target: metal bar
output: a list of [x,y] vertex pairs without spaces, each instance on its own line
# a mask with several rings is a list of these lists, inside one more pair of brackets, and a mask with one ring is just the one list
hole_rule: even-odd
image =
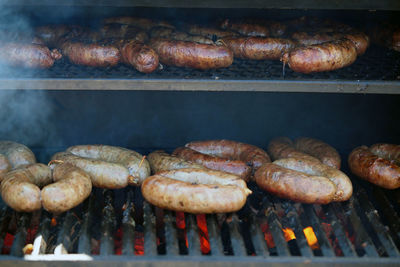
[[123,231],[122,244],[122,254],[125,255],[133,255],[134,253],[134,248],[133,246],[134,242],[135,222],[134,218],[132,216],[134,209],[134,205],[132,200],[133,198],[133,193],[131,189],[132,188],[129,188],[127,194],[126,207],[124,211],[123,210],[122,227]]
[[90,228],[91,226],[94,213],[94,209],[95,195],[93,191],[89,198],[85,203],[86,208],[83,215],[83,221],[79,237],[78,249],[78,253],[91,254],[90,233]]
[[233,214],[229,219],[228,217],[227,221],[230,231],[231,242],[234,255],[237,256],[242,256],[247,255],[247,253],[243,237],[239,228],[239,220],[235,214]]
[[22,250],[25,244],[27,233],[27,228],[29,227],[29,223],[31,218],[31,214],[27,213],[17,213],[16,216],[17,216],[17,220],[16,220],[18,228],[16,233],[14,239],[10,252],[10,255],[15,256],[22,256],[23,254],[23,250]]
[[102,212],[101,233],[102,235],[100,243],[100,255],[110,255],[114,254],[114,239],[113,237],[115,229],[115,214],[113,204],[113,200],[114,196],[113,191],[109,190],[103,190],[104,200],[104,207]]
[[58,235],[56,246],[54,250],[54,254],[58,255],[59,254],[68,254],[71,244],[71,228],[72,230],[74,224],[79,223],[76,217],[72,211],[68,211],[64,220],[63,225]]
[[285,256],[290,255],[290,252],[282,231],[282,226],[278,216],[273,206],[268,206],[265,211],[265,215],[267,218],[270,231],[273,237],[277,252],[279,256]]
[[207,215],[207,226],[209,237],[210,246],[211,250],[211,254],[214,256],[223,256],[223,250],[224,252],[223,246],[221,240],[221,236],[218,230],[216,219],[213,215]]
[[312,205],[308,204],[303,204],[304,212],[304,214],[307,218],[311,224],[312,227],[318,240],[319,245],[322,252],[324,256],[331,257],[335,256],[335,254],[331,245],[325,234],[325,233],[321,228],[321,223],[314,212]]
[[177,236],[176,223],[175,219],[171,214],[171,212],[165,212],[164,220],[165,224],[166,247],[167,253],[168,255],[172,255],[174,256],[179,255],[179,248],[177,240]]
[[259,256],[263,256],[268,257],[269,255],[269,250],[263,233],[261,227],[261,222],[257,219],[255,219],[250,225],[250,232],[252,236],[252,240],[255,250],[256,255]]
[[48,212],[43,210],[41,216],[41,220],[33,245],[33,250],[31,254],[31,255],[35,255],[44,254],[47,248],[47,240],[48,240],[51,221],[51,216]]
[[144,216],[144,252],[146,256],[153,256],[157,254],[157,246],[156,235],[155,218],[150,206],[150,204],[145,201],[143,202]]
[[195,217],[191,214],[184,214],[187,219],[186,229],[187,229],[188,249],[189,255],[193,256],[197,256],[201,255],[200,242],[199,240],[198,229]]

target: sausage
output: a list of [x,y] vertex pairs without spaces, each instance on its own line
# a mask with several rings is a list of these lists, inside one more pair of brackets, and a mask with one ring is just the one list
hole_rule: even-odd
[[239,160],[245,162],[249,166],[253,167],[253,172],[259,168],[262,164],[270,162],[269,155],[263,150],[253,145],[238,142],[229,140],[210,140],[206,141],[199,141],[191,142],[185,145],[185,146],[201,153],[227,159]]
[[207,69],[211,69],[227,67],[231,65],[233,61],[233,53],[227,48],[223,46],[210,45],[184,41],[170,40],[155,38],[150,41],[150,45],[158,54],[161,62],[168,65],[172,65],[180,67],[187,67],[206,70]]
[[202,165],[191,162],[189,162],[176,156],[172,156],[164,152],[164,151],[159,150],[151,153],[147,156],[151,169],[152,173],[155,174],[161,171],[162,171],[187,168],[196,169],[205,169]]
[[348,162],[351,172],[361,178],[384,188],[389,189],[395,189],[400,187],[400,167],[388,160],[380,157],[374,154],[365,146],[361,146],[354,149],[350,154],[348,158]]
[[315,72],[330,71],[345,67],[351,65],[357,59],[357,51],[353,41],[346,39],[341,39],[321,44],[302,47],[298,47],[284,54],[281,60],[285,64],[287,63],[292,70],[296,72],[306,73],[306,74]]
[[92,183],[89,175],[81,169],[69,164],[58,164],[54,167],[52,175],[54,183],[45,186],[41,191],[41,196],[43,208],[50,212],[57,214],[67,211],[75,207],[81,203],[90,195],[92,188]]
[[270,33],[268,27],[261,25],[256,22],[251,21],[247,20],[233,21],[229,19],[225,19],[220,25],[220,28],[227,30],[235,31],[241,34],[242,35],[249,36],[268,37]]
[[149,163],[145,158],[145,157],[135,151],[128,149],[120,147],[104,145],[77,145],[77,146],[68,147],[67,151],[76,156],[91,159],[97,159],[106,163],[113,163],[118,164],[122,166],[128,170],[130,177],[128,181],[132,185],[140,185],[150,174],[150,167]]
[[114,66],[118,64],[120,59],[120,53],[117,47],[110,45],[99,43],[87,43],[79,41],[65,41],[61,46],[63,54],[68,57],[69,61],[74,64],[95,67],[109,67]]
[[157,69],[159,62],[159,57],[153,49],[146,45],[141,42],[134,40],[119,40],[117,44],[119,48],[121,56],[121,62],[128,65],[132,65],[136,69],[141,72],[146,73],[150,73]]
[[308,154],[320,160],[322,163],[337,169],[340,169],[341,163],[341,159],[339,154],[335,148],[324,142],[320,140],[316,139],[303,137],[304,138],[299,138],[295,140],[294,144],[296,149],[300,150],[300,151]]
[[212,40],[216,39],[217,38],[222,38],[235,36],[239,36],[239,34],[235,32],[231,31],[225,31],[210,27],[204,27],[197,25],[192,25],[185,26],[185,30],[190,34],[195,35],[200,35],[208,38]]
[[0,182],[3,180],[3,176],[8,172],[11,170],[11,165],[9,161],[5,155],[0,154]]
[[161,27],[175,28],[173,25],[165,21],[154,21],[150,19],[137,17],[123,16],[119,17],[110,17],[103,20],[103,24],[121,24],[132,25],[141,28],[145,30],[149,30],[154,27],[163,26]]
[[241,37],[239,38],[225,38],[221,41],[226,44],[228,48],[232,50],[235,57],[244,59],[257,60],[278,60],[281,58],[282,54],[294,48],[295,44],[291,39],[274,38],[250,37]]
[[52,182],[50,169],[47,165],[36,163],[20,167],[6,174],[1,184],[1,196],[8,206],[19,212],[31,212],[41,208],[41,196],[40,187],[41,187]]
[[171,210],[200,214],[209,213],[220,213],[233,212],[242,208],[246,202],[247,195],[252,193],[247,187],[245,182],[235,175],[217,171],[200,169],[190,169],[164,171],[152,176],[145,180],[141,188],[143,196],[150,203],[158,207]]
[[56,47],[60,45],[60,40],[68,36],[68,38],[78,38],[83,32],[84,31],[82,27],[75,25],[67,25],[60,24],[56,25],[46,25],[35,28],[35,35],[42,39],[47,46],[52,47]]
[[307,159],[316,163],[321,163],[318,159],[313,157],[298,150],[294,148],[294,144],[293,143],[289,138],[285,137],[279,137],[270,141],[268,148],[268,152],[271,156],[273,160],[276,160],[284,158],[290,158]]
[[52,67],[55,61],[61,58],[61,55],[56,48],[50,51],[48,47],[44,45],[29,43],[26,44],[22,43],[9,42],[5,43],[0,43],[0,63],[14,67],[32,68],[36,68],[43,69]]
[[339,170],[321,163],[317,163],[311,160],[303,158],[287,158],[274,161],[273,163],[282,167],[293,170],[308,174],[308,175],[325,177],[334,183],[337,189],[334,197],[332,201],[344,201],[348,200],[351,196],[353,191],[353,187],[349,177]]
[[14,169],[23,165],[31,164],[36,163],[36,159],[34,153],[26,146],[25,145],[10,141],[0,141],[0,154],[5,156],[8,160],[11,165],[11,168]]
[[129,25],[112,24],[109,24],[102,26],[99,30],[100,37],[103,39],[109,39],[113,38],[124,39],[134,39],[138,41],[145,42],[148,40],[148,36],[146,32],[139,28]]
[[200,164],[209,169],[227,172],[238,176],[244,180],[248,182],[251,172],[251,167],[247,166],[245,162],[237,160],[224,159],[214,156],[201,153],[189,148],[185,147],[181,147],[176,149],[173,153],[173,155],[177,156],[185,160],[196,163]]
[[392,162],[397,165],[400,165],[400,145],[393,144],[379,143],[371,146],[370,149],[371,152],[381,158],[383,158]]
[[313,176],[300,172],[285,168],[273,163],[266,163],[257,170],[255,174],[255,181],[260,188],[279,197],[289,199],[297,202],[325,204],[332,202],[335,196],[337,189],[334,183],[325,177],[317,176]]
[[150,32],[151,39],[152,38],[161,38],[182,41],[194,42],[204,44],[214,44],[213,40],[203,36],[199,35],[190,35],[184,32],[177,31],[174,29],[162,27],[154,27]]

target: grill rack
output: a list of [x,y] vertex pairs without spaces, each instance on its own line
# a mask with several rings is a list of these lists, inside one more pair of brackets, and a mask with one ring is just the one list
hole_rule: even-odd
[[[0,220],[0,251],[9,255],[0,255],[0,263],[29,265],[50,260],[68,262],[77,260],[85,265],[117,262],[125,264],[129,262],[136,265],[159,264],[183,265],[189,261],[197,261],[197,264],[216,266],[224,262],[239,266],[250,264],[260,266],[266,262],[275,264],[288,263],[296,265],[308,264],[325,265],[334,263],[351,265],[355,263],[370,264],[393,264],[399,262],[400,252],[400,223],[399,214],[400,190],[391,191],[372,186],[363,181],[353,179],[354,189],[353,197],[348,202],[323,205],[313,205],[296,203],[269,195],[257,188],[255,184],[249,184],[253,192],[242,210],[234,214],[206,215],[210,253],[203,254],[200,249],[199,234],[205,235],[195,223],[200,220],[199,216],[185,214],[186,229],[176,222],[176,213],[153,207],[143,200],[139,188],[130,188],[122,190],[112,190],[94,189],[90,197],[81,205],[62,215],[55,217],[43,210],[34,214],[18,213],[6,207],[2,208]],[[303,229],[311,226],[317,238],[318,247],[309,246]],[[282,228],[291,228],[297,239],[286,241]],[[33,244],[32,254],[23,256],[22,249],[30,239]],[[10,234],[14,236],[12,245],[5,243]],[[272,236],[273,244],[265,240]],[[31,229],[36,229],[34,236]]]

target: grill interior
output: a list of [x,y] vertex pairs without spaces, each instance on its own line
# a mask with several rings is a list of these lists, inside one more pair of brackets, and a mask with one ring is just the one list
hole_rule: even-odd
[[65,254],[63,260],[76,260],[77,254],[88,254],[95,260],[104,256],[121,255],[114,257],[139,261],[143,258],[162,259],[183,255],[209,260],[224,258],[239,261],[243,259],[247,261],[260,260],[274,262],[274,259],[296,258],[300,257],[312,261],[333,258],[344,263],[351,263],[353,259],[364,260],[372,262],[391,263],[398,262],[400,243],[400,221],[399,216],[400,190],[392,191],[381,189],[354,178],[353,182],[355,191],[350,201],[325,205],[315,205],[301,204],[277,198],[261,191],[253,184],[249,184],[253,192],[242,211],[232,214],[202,215],[193,215],[163,210],[152,206],[143,200],[139,187],[120,190],[105,190],[96,188],[84,203],[70,211],[59,216],[54,216],[43,210],[32,214],[17,213],[4,206],[1,210],[0,225],[0,242],[1,260],[24,256],[24,250],[31,250],[31,255],[24,257],[29,260],[54,259]]

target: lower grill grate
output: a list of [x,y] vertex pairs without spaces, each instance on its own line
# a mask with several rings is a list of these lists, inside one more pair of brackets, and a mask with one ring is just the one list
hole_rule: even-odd
[[301,265],[306,262],[329,265],[332,261],[343,264],[363,263],[367,264],[398,263],[400,244],[400,223],[399,214],[400,190],[391,191],[372,186],[362,181],[353,179],[354,193],[350,201],[343,203],[334,203],[327,205],[314,205],[295,203],[272,196],[258,189],[254,183],[249,185],[253,192],[243,209],[233,214],[195,215],[163,210],[152,206],[143,200],[139,188],[129,188],[122,190],[110,190],[94,189],[91,195],[83,204],[68,212],[59,216],[54,216],[43,210],[32,214],[18,213],[5,206],[1,209],[0,226],[0,260],[4,263],[10,262],[21,264],[31,262],[21,260],[93,260],[93,262],[108,260],[146,263],[161,264],[165,261],[206,261],[208,265],[218,264],[222,261],[234,261],[236,265],[288,262]]

